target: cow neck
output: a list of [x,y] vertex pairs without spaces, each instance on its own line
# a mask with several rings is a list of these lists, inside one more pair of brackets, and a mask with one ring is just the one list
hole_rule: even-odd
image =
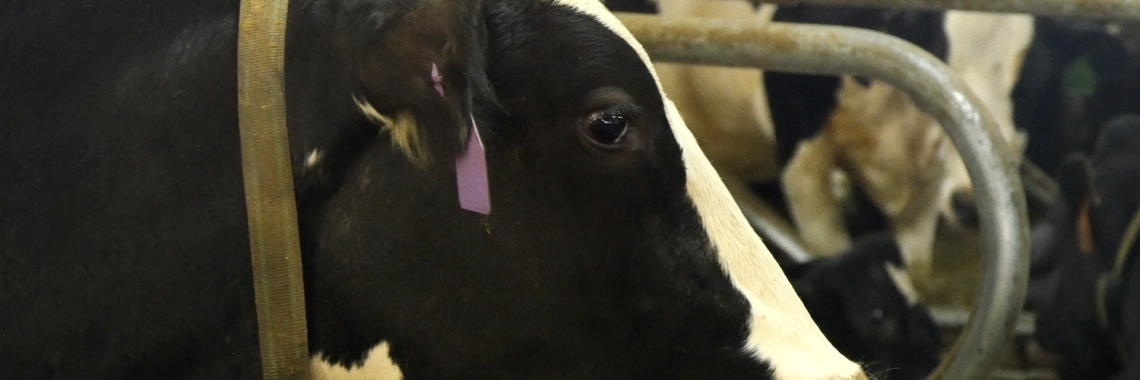
[[1119,311],[1119,298],[1125,266],[1128,261],[1129,254],[1136,245],[1136,241],[1140,233],[1140,207],[1134,213],[1117,248],[1114,258],[1113,266],[1110,272],[1101,274],[1097,279],[1095,299],[1096,315],[1101,328],[1113,335],[1114,341],[1116,345],[1117,353],[1122,360],[1127,357],[1123,337],[1120,333],[1119,325],[1118,313],[1113,311]]
[[284,65],[285,35],[289,0],[242,0],[240,4],[237,56],[238,115],[242,164],[250,242],[250,249],[263,378],[267,380],[306,380],[311,378],[309,359],[303,279],[295,196],[286,115]]

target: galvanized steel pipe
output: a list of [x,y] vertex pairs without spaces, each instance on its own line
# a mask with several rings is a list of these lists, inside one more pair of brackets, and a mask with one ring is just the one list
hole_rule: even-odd
[[758,68],[796,73],[833,75],[848,74],[876,78],[908,92],[921,109],[939,121],[961,154],[972,180],[979,210],[986,275],[969,325],[949,355],[932,377],[942,379],[983,379],[994,366],[1000,350],[1011,339],[1025,296],[1028,279],[1029,237],[1025,195],[1010,152],[997,134],[996,120],[971,91],[945,64],[922,49],[890,35],[856,28],[774,23],[764,26],[699,19],[619,14],[619,18],[641,43],[654,60],[684,63]]
[[927,10],[947,10],[952,9],[1012,13],[1023,13],[1068,18],[1129,20],[1140,21],[1140,1],[1132,0],[761,0],[760,2],[781,5],[791,5],[805,3],[824,5],[899,8]]

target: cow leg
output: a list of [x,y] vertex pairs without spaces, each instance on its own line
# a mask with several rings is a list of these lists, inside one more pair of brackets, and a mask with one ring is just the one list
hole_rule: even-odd
[[833,147],[820,137],[801,142],[782,175],[782,182],[793,221],[808,248],[820,255],[829,256],[838,254],[850,248],[851,241],[846,229],[840,204],[832,190],[831,181],[831,172],[836,169],[836,159]]

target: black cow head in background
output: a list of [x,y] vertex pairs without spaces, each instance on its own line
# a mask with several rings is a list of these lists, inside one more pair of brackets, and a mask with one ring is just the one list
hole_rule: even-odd
[[921,380],[938,365],[941,346],[941,333],[924,305],[917,303],[916,295],[904,271],[900,252],[892,236],[880,233],[868,235],[856,241],[850,250],[834,257],[819,259],[806,263],[787,266],[786,272],[814,319],[828,338],[843,354],[867,366],[868,372],[887,380]]

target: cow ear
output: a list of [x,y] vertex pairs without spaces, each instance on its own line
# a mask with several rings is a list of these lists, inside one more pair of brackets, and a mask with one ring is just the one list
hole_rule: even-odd
[[1091,253],[1095,247],[1091,224],[1088,213],[1091,206],[1099,204],[1099,198],[1092,187],[1091,167],[1087,158],[1082,154],[1077,153],[1067,156],[1059,165],[1056,176],[1061,198],[1071,213],[1074,224],[1076,242],[1082,253]]
[[894,236],[888,233],[883,232],[864,236],[857,239],[853,244],[847,255],[850,255],[852,260],[857,260],[865,264],[881,265],[889,263],[898,267],[905,267],[905,263],[898,245]]
[[473,88],[482,95],[489,86],[483,78],[483,35],[481,2],[472,0],[360,0],[344,6],[337,27],[350,81],[354,83],[354,100],[364,116],[387,132],[393,143],[417,166],[424,167],[435,161],[443,161],[460,152],[473,125]]

